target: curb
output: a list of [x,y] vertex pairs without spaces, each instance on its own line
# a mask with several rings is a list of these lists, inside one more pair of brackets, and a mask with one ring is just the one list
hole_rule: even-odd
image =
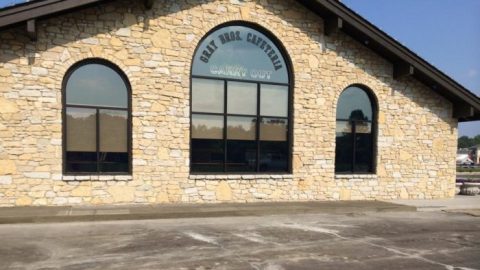
[[286,203],[282,202],[276,203],[251,203],[199,204],[155,205],[126,205],[95,207],[22,207],[0,208],[0,224],[79,222],[106,221],[134,220],[191,218],[233,217],[248,216],[264,216],[298,214],[356,214],[370,212],[395,212],[416,211],[417,207],[378,201],[341,201],[339,202],[298,202]]

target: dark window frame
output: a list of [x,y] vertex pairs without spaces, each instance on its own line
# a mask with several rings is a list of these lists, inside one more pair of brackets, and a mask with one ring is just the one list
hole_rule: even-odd
[[[82,60],[72,65],[65,74],[62,83],[62,169],[63,175],[132,175],[132,88],[127,76],[117,65],[107,60],[100,58],[87,58],[89,59]],[[66,86],[72,74],[78,69],[88,64],[96,64],[106,66],[116,72],[123,81],[127,90],[127,108],[123,108],[111,106],[78,105],[71,105],[67,104]],[[96,121],[96,149],[97,161],[96,159],[97,168],[97,172],[72,172],[67,170],[67,108],[78,108],[95,109]],[[101,152],[99,151],[100,127],[100,110],[115,110],[127,112],[127,140],[128,172],[104,172],[100,171],[101,162],[99,157]]]
[[[293,174],[293,169],[292,165],[293,157],[293,100],[294,78],[293,65],[290,57],[285,47],[282,43],[273,33],[257,24],[244,21],[232,21],[216,26],[206,33],[198,43],[192,57],[190,75],[190,98],[189,100],[190,104],[189,109],[190,125],[189,129],[190,135],[189,142],[190,166],[189,170],[191,175],[204,175],[211,174],[215,175],[248,174],[260,175],[271,174]],[[209,76],[203,76],[193,75],[193,60],[197,55],[199,49],[204,40],[217,30],[229,26],[242,26],[250,28],[259,32],[269,38],[272,43],[276,45],[285,62],[288,78],[288,83],[280,83],[217,77]],[[193,124],[192,119],[193,114],[199,114],[223,116],[223,135],[222,140],[224,144],[224,150],[223,171],[209,172],[204,172],[192,170],[192,147],[193,141],[192,134]],[[257,121],[256,128],[256,136],[255,140],[257,149],[256,171],[226,171],[227,157],[227,126],[227,116],[256,117]],[[260,132],[260,121],[263,118],[278,118],[287,119],[287,144],[288,148],[287,159],[287,170],[282,172],[274,171],[260,171]],[[193,79],[200,79],[219,80],[224,81],[224,108],[223,113],[198,113],[194,112],[192,107],[193,101]],[[257,111],[256,115],[244,114],[227,114],[227,87],[228,81],[236,82],[253,83],[257,84]],[[260,84],[288,86],[287,117],[269,116],[260,115]]]
[[[352,162],[350,165],[350,171],[337,171],[338,166],[335,159],[335,175],[347,175],[352,174],[369,175],[377,173],[377,154],[378,114],[378,100],[376,96],[370,88],[362,84],[353,84],[348,86],[343,90],[339,96],[337,101],[337,105],[335,115],[335,126],[339,121],[343,122],[347,122],[352,125],[351,139],[352,141],[352,154],[351,158]],[[372,120],[355,120],[349,119],[337,118],[337,113],[340,100],[343,93],[351,87],[355,87],[358,88],[366,93],[369,99],[372,110]],[[357,136],[356,127],[357,123],[371,123],[371,131],[370,135],[372,143],[370,151],[372,158],[370,165],[370,170],[366,172],[364,171],[359,171],[355,169],[356,167],[356,140]],[[337,155],[337,149],[338,145],[337,139],[335,136],[335,155]]]

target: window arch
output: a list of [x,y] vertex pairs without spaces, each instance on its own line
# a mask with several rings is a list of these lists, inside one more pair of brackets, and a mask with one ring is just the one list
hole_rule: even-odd
[[376,118],[377,110],[375,98],[369,89],[363,86],[357,85],[352,85],[344,90],[341,94],[338,101],[336,115],[336,146],[335,169],[336,173],[375,173],[375,156],[374,152],[376,141]]
[[64,158],[63,167],[65,173],[86,174],[125,174],[131,172],[131,89],[129,81],[123,72],[115,65],[105,60],[99,59],[88,59],[75,64],[67,72],[63,81],[63,140]]
[[252,24],[232,22],[216,28],[204,37],[198,46],[193,59],[191,78],[191,172],[290,172],[291,155],[291,77],[290,66],[285,51],[272,35]]

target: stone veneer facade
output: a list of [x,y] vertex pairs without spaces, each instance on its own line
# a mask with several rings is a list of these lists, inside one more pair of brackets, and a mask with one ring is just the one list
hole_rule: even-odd
[[[123,203],[180,203],[324,200],[362,200],[408,198],[445,198],[454,196],[457,120],[452,118],[452,104],[413,78],[392,79],[392,64],[343,33],[324,36],[322,19],[292,0],[227,1],[156,1],[152,10],[146,10],[136,1],[122,0],[55,17],[38,22],[38,41],[30,42],[23,28],[0,31],[0,206],[45,205],[89,205]],[[293,64],[294,79],[293,108],[293,174],[223,175],[189,175],[189,93],[191,60],[198,42],[213,27],[232,20],[253,22],[269,30],[284,44]],[[68,68],[77,61],[93,57],[104,58],[119,66],[128,77],[132,86],[133,138],[133,174],[129,176],[62,176],[62,80]],[[372,89],[378,100],[377,173],[370,175],[334,175],[335,148],[335,116],[338,97],[347,86],[360,83]]]

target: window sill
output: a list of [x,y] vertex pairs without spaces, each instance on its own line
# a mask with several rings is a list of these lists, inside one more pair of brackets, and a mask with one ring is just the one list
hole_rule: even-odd
[[133,180],[133,179],[132,175],[63,175],[62,178],[63,181],[128,181]]
[[372,179],[378,179],[378,176],[375,174],[336,174],[335,177],[335,179],[342,179],[353,180]]
[[189,179],[194,180],[245,180],[266,179],[280,180],[285,179],[293,179],[293,175],[292,174],[282,173],[277,174],[271,173],[273,174],[191,174],[189,175]]

